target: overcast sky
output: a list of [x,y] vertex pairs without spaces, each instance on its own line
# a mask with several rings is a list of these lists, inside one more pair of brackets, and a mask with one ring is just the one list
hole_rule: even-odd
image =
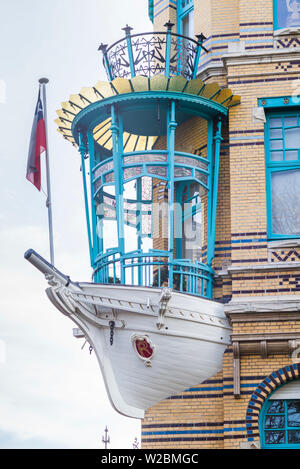
[[85,221],[79,153],[55,130],[56,111],[70,94],[78,93],[83,86],[93,86],[99,79],[106,80],[98,47],[101,42],[110,44],[124,35],[121,29],[128,23],[137,32],[152,30],[147,11],[148,0],[0,0],[1,11],[0,28],[0,151],[1,170],[0,201],[0,448],[102,448],[101,440],[106,424],[110,430],[111,448],[131,448],[136,436],[140,442],[140,421],[123,417],[113,410],[107,398],[100,370],[94,352],[90,356],[87,345],[82,351],[83,340],[72,338],[73,323],[52,306],[45,294],[46,282],[42,275],[23,258],[25,250],[32,248],[49,260],[49,255],[46,198],[25,177],[29,140],[38,91],[38,78],[45,76],[50,80],[47,90],[49,141],[55,241],[55,263],[58,269],[77,281],[89,281],[91,277]]

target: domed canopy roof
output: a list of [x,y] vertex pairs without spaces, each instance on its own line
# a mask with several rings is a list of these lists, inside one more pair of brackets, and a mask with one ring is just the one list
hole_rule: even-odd
[[[155,98],[163,101],[171,98],[180,100],[189,101],[190,105],[205,116],[213,117],[220,113],[226,115],[229,108],[240,103],[240,97],[234,95],[230,89],[222,88],[216,83],[205,84],[201,79],[188,80],[181,76],[174,76],[170,78],[163,75],[158,75],[150,78],[139,76],[130,79],[116,78],[111,82],[99,81],[95,86],[82,88],[80,93],[70,96],[69,100],[62,103],[62,107],[57,111],[58,117],[55,122],[57,123],[59,132],[74,145],[78,144],[77,137],[77,128],[78,124],[85,126],[92,123],[94,137],[98,144],[108,150],[112,149],[112,142],[110,126],[111,118],[107,117],[106,104],[111,104],[116,101],[119,103],[126,102],[126,112],[131,113],[130,102],[135,102],[140,99]],[[124,129],[123,138],[129,152],[133,147],[135,151],[143,151],[151,148],[158,136],[158,128],[153,128],[152,131],[143,132],[143,125],[138,115],[132,127]],[[185,119],[183,111],[179,117],[179,122]]]

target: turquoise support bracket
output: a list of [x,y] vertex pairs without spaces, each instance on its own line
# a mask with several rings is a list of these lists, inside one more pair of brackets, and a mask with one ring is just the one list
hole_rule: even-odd
[[172,28],[174,25],[174,23],[168,22],[164,25],[167,29],[166,43],[165,62],[165,76],[170,77],[170,66],[171,48],[171,34]]
[[81,131],[79,134],[79,150],[81,157],[82,174],[83,182],[84,197],[86,217],[87,229],[88,239],[89,245],[90,261],[92,266],[94,266],[93,249],[93,245],[92,241],[91,230],[88,199],[87,188],[86,177],[85,162],[85,158],[87,150],[84,140],[83,134]]
[[127,46],[129,61],[130,66],[131,78],[134,78],[135,76],[135,70],[133,54],[131,39],[131,30],[134,29],[129,26],[127,24],[126,27],[121,29],[125,31],[126,37]]

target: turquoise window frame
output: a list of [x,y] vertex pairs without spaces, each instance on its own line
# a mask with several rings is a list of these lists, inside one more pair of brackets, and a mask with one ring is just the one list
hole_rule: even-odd
[[182,34],[182,20],[194,10],[194,0],[177,0],[177,32],[178,34]]
[[[261,449],[300,449],[300,443],[295,444],[291,444],[287,443],[288,441],[288,431],[295,430],[300,430],[300,425],[297,427],[287,427],[287,403],[293,401],[300,401],[300,399],[278,399],[278,401],[283,401],[284,405],[284,410],[282,413],[272,414],[267,414],[269,408],[275,400],[271,400],[269,397],[264,404],[262,409],[260,413],[259,422],[259,429],[261,444]],[[272,429],[265,429],[265,419],[267,415],[278,415],[284,416],[284,428],[278,428],[279,431],[285,431],[285,443],[279,444],[267,444],[265,441],[265,432],[274,430]]]
[[148,0],[148,15],[151,22],[153,23],[154,15],[154,0]]
[[274,31],[280,29],[278,25],[278,0],[273,0],[273,27]]
[[[270,136],[270,119],[275,118],[281,118],[283,123],[284,117],[290,117],[297,116],[297,127],[300,131],[300,107],[297,99],[285,97],[286,98],[276,98],[260,99],[259,104],[264,106],[266,111],[265,138],[266,191],[267,207],[267,235],[269,240],[282,239],[296,239],[300,238],[300,235],[290,234],[278,234],[273,232],[272,221],[272,203],[271,180],[272,175],[276,172],[281,172],[295,170],[300,170],[300,147],[294,150],[298,150],[298,160],[293,160],[271,161],[271,141],[277,140],[275,138],[271,139]],[[291,128],[294,126],[283,126],[282,138],[276,138],[283,142],[283,153],[284,159],[286,151],[293,150],[285,147],[284,135],[284,130],[287,128]],[[286,103],[283,108],[282,103]]]

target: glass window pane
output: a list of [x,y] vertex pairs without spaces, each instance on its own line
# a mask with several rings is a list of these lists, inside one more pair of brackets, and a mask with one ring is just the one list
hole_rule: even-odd
[[289,161],[293,161],[298,160],[298,151],[296,150],[292,150],[294,151],[286,151],[285,155],[285,159]]
[[278,127],[282,127],[282,118],[271,118],[270,121],[270,126],[271,128]]
[[265,431],[265,443],[268,444],[284,444],[285,442],[285,432],[283,431]]
[[281,128],[279,129],[270,129],[270,138],[282,138],[282,130]]
[[275,401],[271,401],[271,404],[269,408],[267,413],[269,414],[282,413],[284,412],[284,404],[282,400],[273,400]]
[[300,427],[300,400],[298,401],[291,401],[287,403],[287,426],[290,427]]
[[276,0],[277,12],[277,26],[279,29],[289,27],[294,27],[300,25],[300,0]]
[[282,149],[283,147],[283,141],[281,140],[271,140],[270,143],[271,150],[273,150]]
[[274,415],[270,416],[266,416],[265,423],[265,428],[268,429],[277,429],[284,428],[284,415]]
[[285,117],[284,119],[284,123],[285,127],[292,126],[297,126],[297,116],[292,116],[288,117]]
[[271,161],[282,161],[283,159],[283,152],[281,151],[274,151],[272,152],[271,153]]
[[147,168],[147,172],[150,174],[154,174],[163,177],[167,177],[167,171],[165,167],[157,166],[148,166]]
[[288,171],[273,172],[271,176],[272,217],[272,223],[273,233],[291,235],[300,235],[300,212],[299,208],[300,204],[300,170],[292,170]]
[[291,444],[299,444],[300,442],[300,430],[291,430],[293,431],[288,431],[288,443]]
[[298,128],[285,129],[285,148],[300,148],[300,128],[296,127]]

